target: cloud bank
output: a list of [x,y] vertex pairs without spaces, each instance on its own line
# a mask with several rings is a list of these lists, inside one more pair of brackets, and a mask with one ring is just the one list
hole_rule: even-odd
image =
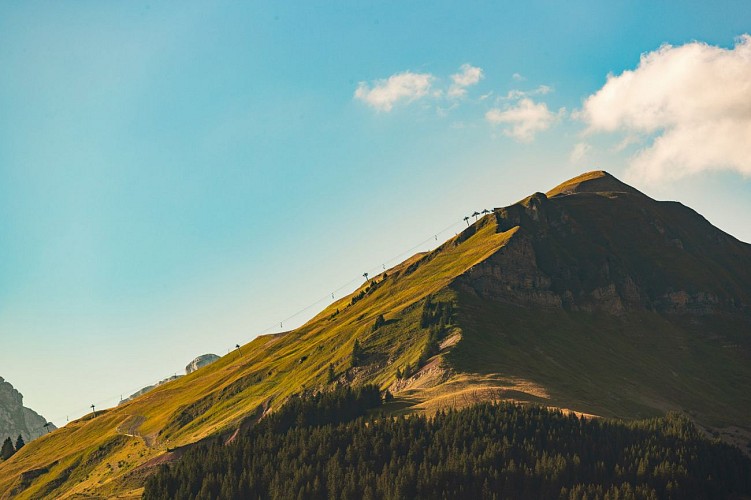
[[655,51],[643,55],[636,69],[627,71],[617,76],[610,75],[602,88],[585,100],[582,110],[576,115],[588,125],[588,132],[616,132],[640,136],[645,146],[632,159],[628,176],[647,182],[657,182],[712,170],[732,170],[751,177],[751,36],[744,34],[730,50],[695,41],[678,47],[666,45]]

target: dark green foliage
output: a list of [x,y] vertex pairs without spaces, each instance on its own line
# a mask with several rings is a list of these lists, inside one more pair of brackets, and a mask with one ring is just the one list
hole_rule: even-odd
[[422,415],[300,427],[291,423],[295,410],[310,404],[300,398],[290,406],[281,431],[270,428],[254,430],[231,445],[203,445],[185,455],[181,463],[164,467],[147,482],[144,499],[218,498],[660,498],[709,498],[742,497],[751,494],[751,462],[736,448],[705,439],[687,418],[675,415],[662,418],[632,422],[579,418],[549,409],[508,404],[483,404],[459,411],[440,412],[431,420]]
[[431,296],[428,296],[425,301],[421,317],[421,328],[428,328],[432,326],[438,326],[439,330],[443,330],[447,325],[454,323],[454,305],[450,302],[432,302]]
[[15,444],[15,450],[18,451],[24,446],[25,446],[25,443],[22,437],[23,436],[19,434]]
[[7,437],[5,441],[4,441],[0,450],[0,459],[5,460],[9,459],[16,451],[13,445],[13,443],[10,437]]
[[337,424],[350,421],[365,414],[368,410],[381,405],[381,396],[378,387],[374,385],[366,385],[354,389],[348,387],[341,387],[329,392],[322,392],[306,397],[295,395],[289,398],[281,408],[264,419],[256,426],[255,431],[260,432],[267,430],[277,433],[284,432],[293,427],[319,426],[329,424]]
[[373,325],[372,329],[373,333],[386,323],[385,319],[383,315],[384,314],[379,314],[376,319]]
[[440,351],[439,342],[439,334],[437,330],[431,327],[427,341],[420,356],[418,363],[421,366],[425,364],[428,359],[436,354]]
[[454,305],[450,302],[432,302],[432,298],[428,296],[425,301],[422,312],[420,326],[429,330],[428,338],[416,366],[413,368],[408,366],[404,373],[405,378],[409,376],[426,363],[429,358],[440,352],[440,341],[444,339],[448,331],[448,327],[454,323]]
[[335,371],[334,366],[333,364],[329,364],[327,371],[327,382],[329,383],[333,383],[336,379],[336,375]]
[[358,339],[355,339],[351,356],[351,366],[356,366],[362,361],[363,355],[363,350],[360,344]]
[[357,294],[352,296],[350,303],[350,305],[353,305],[365,297],[367,289],[361,291]]

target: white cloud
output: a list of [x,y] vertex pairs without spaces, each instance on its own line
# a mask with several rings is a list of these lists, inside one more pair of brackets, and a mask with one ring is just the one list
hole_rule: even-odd
[[506,100],[513,100],[518,99],[523,97],[527,97],[537,95],[546,95],[554,90],[551,86],[545,85],[541,85],[536,88],[531,90],[526,90],[513,89],[509,91],[505,97]]
[[695,41],[678,47],[665,45],[653,52],[642,55],[638,67],[616,76],[610,75],[602,88],[587,98],[577,117],[587,122],[589,132],[619,132],[650,137],[651,141],[632,158],[629,177],[651,182],[680,177],[708,170],[730,170],[751,176],[751,36],[744,34],[730,50]]
[[532,93],[535,94],[545,95],[553,91],[553,88],[549,86],[545,85],[541,85],[535,89]]
[[505,124],[509,125],[502,132],[508,136],[522,142],[531,142],[534,138],[535,134],[548,129],[565,110],[561,108],[557,114],[550,111],[545,103],[535,103],[532,99],[524,97],[513,106],[504,109],[494,108],[488,111],[485,115],[486,120],[493,124]]
[[390,111],[396,102],[402,100],[410,102],[423,97],[428,94],[434,77],[428,73],[414,73],[408,71],[393,75],[387,79],[378,80],[369,84],[365,82],[360,82],[353,96],[379,111]]
[[575,145],[571,153],[569,158],[571,163],[576,163],[582,160],[588,153],[593,147],[589,144],[584,142],[580,142]]
[[451,75],[451,78],[453,82],[448,91],[448,95],[451,97],[461,97],[465,95],[467,87],[477,84],[484,76],[482,68],[472,66],[469,64],[463,64],[460,68],[461,72]]
[[523,81],[527,79],[522,75],[519,73],[515,73],[512,75],[512,79],[516,81]]

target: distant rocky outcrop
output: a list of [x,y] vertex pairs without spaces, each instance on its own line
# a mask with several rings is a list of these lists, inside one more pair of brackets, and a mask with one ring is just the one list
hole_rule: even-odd
[[220,359],[220,357],[214,354],[206,354],[199,356],[186,366],[186,374],[189,374]]
[[119,405],[123,404],[132,400],[150,391],[159,386],[182,377],[184,375],[178,375],[174,375],[159,381],[155,384],[147,386],[137,391],[119,402]]
[[[186,374],[189,374],[220,359],[220,357],[214,354],[205,354],[200,356],[199,356],[189,363],[185,368]],[[175,374],[152,385],[147,386],[132,394],[128,397],[120,401],[119,405],[132,400],[146,393],[163,384],[184,376]]]
[[[44,426],[48,421],[33,410],[23,406],[23,395],[19,392],[9,383],[0,376],[0,440],[11,437],[14,442],[18,435],[22,436],[25,442],[29,442],[34,439],[47,432],[47,430]],[[49,428],[50,431],[57,428],[50,423]]]

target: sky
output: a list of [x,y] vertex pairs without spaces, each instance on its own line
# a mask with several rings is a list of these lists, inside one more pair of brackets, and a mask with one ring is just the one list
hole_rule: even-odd
[[739,239],[751,243],[751,9],[746,1],[694,2],[261,2],[80,2],[0,2],[0,374],[24,394],[24,402],[58,425],[85,413],[93,402],[100,409],[155,381],[180,372],[198,354],[220,354],[259,335],[294,327],[361,282],[363,272],[376,272],[454,235],[470,212],[510,204],[588,170],[604,169],[657,199],[680,201]]

